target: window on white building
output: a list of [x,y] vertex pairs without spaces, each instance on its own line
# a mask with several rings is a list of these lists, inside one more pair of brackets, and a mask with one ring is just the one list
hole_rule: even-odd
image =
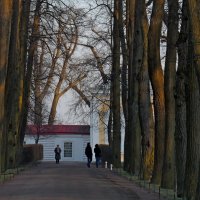
[[64,145],[64,157],[72,157],[72,142],[65,142]]

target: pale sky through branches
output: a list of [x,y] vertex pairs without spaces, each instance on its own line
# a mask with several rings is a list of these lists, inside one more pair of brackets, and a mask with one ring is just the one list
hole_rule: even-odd
[[[76,92],[72,89],[71,90],[61,97],[58,104],[57,109],[56,119],[56,123],[69,124],[75,124],[88,123],[89,125],[89,109],[86,105],[85,111],[84,113],[84,108],[80,108],[80,112],[77,112],[78,106],[74,108],[77,108],[76,112],[71,109],[78,100],[80,98]],[[86,19],[90,21],[93,17],[92,16],[95,11],[92,8],[91,13],[88,12],[89,8],[95,7],[94,1],[92,0],[87,1],[85,0],[63,0],[67,5],[74,6],[75,9],[84,9],[84,11],[88,13]],[[85,48],[85,46],[83,51],[82,49],[83,47],[79,46],[75,52],[73,59],[76,59],[78,53],[78,58],[81,59],[81,57],[86,58],[88,55],[88,53],[91,54],[91,50],[87,48]],[[84,31],[82,37],[79,38],[79,42],[87,44],[90,44],[91,40],[88,36],[92,33],[88,34],[87,30],[83,27]],[[88,87],[90,88],[91,87],[90,83],[88,83]],[[93,82],[93,88],[95,83],[96,82]],[[103,19],[101,15],[101,22]],[[99,25],[97,21],[97,23],[98,27]],[[96,24],[94,21],[93,24]],[[94,72],[91,73],[94,75]],[[87,75],[88,77],[91,75]]]

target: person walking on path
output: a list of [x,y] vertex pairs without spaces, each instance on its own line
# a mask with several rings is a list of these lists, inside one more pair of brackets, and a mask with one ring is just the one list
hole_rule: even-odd
[[56,164],[59,164],[59,160],[61,159],[61,149],[58,144],[57,146],[54,150],[55,156]]
[[94,150],[96,161],[96,167],[98,168],[101,157],[101,150],[98,144],[96,144]]
[[89,142],[88,144],[87,142],[87,145],[85,149],[85,154],[87,157],[87,165],[90,169],[90,165],[92,161],[92,155],[93,157],[92,149]]

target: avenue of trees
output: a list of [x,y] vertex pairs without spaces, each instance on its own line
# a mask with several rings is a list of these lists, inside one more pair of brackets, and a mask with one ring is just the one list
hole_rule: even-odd
[[[200,145],[200,40],[200,0],[97,0],[86,1],[84,9],[76,5],[74,0],[69,3],[65,1],[43,0],[0,0],[0,7],[0,163],[0,173],[10,168],[14,168],[20,163],[25,131],[27,123],[31,122],[39,127],[43,124],[56,124],[56,111],[60,98],[70,90],[74,91],[79,98],[75,109],[90,107],[90,100],[95,88],[109,88],[110,95],[108,128],[109,144],[112,150],[113,163],[116,168],[121,168],[121,129],[125,129],[124,154],[123,167],[125,171],[168,189],[177,189],[177,195],[187,200],[200,200]],[[124,118],[125,127],[121,126]],[[35,138],[37,143],[39,138]]]

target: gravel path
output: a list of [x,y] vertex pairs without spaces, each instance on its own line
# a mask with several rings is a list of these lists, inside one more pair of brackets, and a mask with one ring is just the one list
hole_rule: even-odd
[[4,183],[0,185],[0,200],[155,200],[159,199],[158,194],[143,189],[137,186],[132,182],[123,177],[119,176],[108,169],[100,168],[96,168],[93,164],[91,168],[87,168],[85,163],[75,162],[60,162],[60,164],[56,164],[53,162],[42,162],[36,166],[17,175],[11,180]]

